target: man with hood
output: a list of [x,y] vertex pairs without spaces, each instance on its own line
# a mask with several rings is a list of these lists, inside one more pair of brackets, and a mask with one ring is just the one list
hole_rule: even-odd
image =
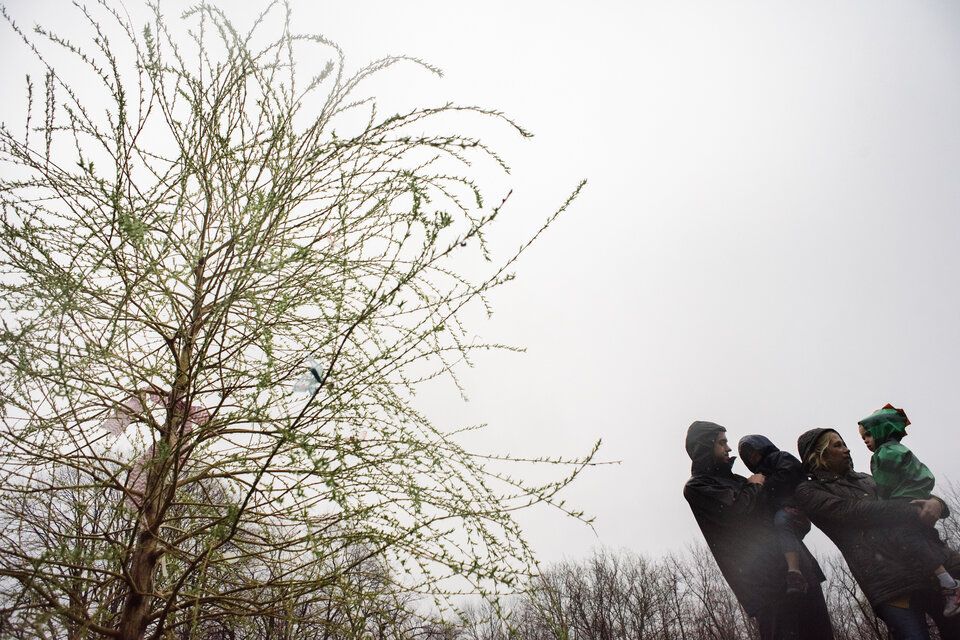
[[[943,640],[960,640],[960,617],[947,618],[943,614],[943,602],[936,581],[919,567],[915,558],[902,556],[891,538],[891,530],[906,523],[933,525],[939,518],[948,516],[946,505],[935,497],[911,502],[880,499],[876,484],[870,475],[854,471],[849,450],[836,430],[828,428],[815,428],[805,432],[798,438],[798,453],[809,475],[797,488],[795,495],[797,502],[813,523],[831,539],[842,554],[853,576],[878,617],[884,621],[895,640],[930,640],[927,616],[933,619]],[[960,555],[939,541],[931,542],[935,548],[943,565],[953,574],[960,568]]]
[[786,565],[763,490],[764,476],[756,473],[748,479],[732,472],[733,459],[730,454],[725,428],[712,422],[697,421],[690,425],[686,437],[686,450],[692,461],[691,476],[684,488],[684,495],[721,572],[745,611],[757,621],[761,640],[797,639],[802,640],[830,640],[833,634],[820,583],[826,578],[806,547],[801,542],[799,551],[801,572],[807,581],[807,591],[788,596],[786,592]]

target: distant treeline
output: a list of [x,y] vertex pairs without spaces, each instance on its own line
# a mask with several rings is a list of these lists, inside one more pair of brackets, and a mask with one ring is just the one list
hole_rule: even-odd
[[[759,640],[753,623],[738,604],[706,546],[699,545],[656,559],[630,551],[597,550],[587,559],[559,563],[544,568],[523,593],[466,607],[455,615],[448,612],[441,621],[424,614],[435,609],[429,601],[405,591],[397,578],[381,562],[355,547],[336,559],[338,580],[310,593],[287,589],[281,579],[257,591],[259,602],[230,610],[220,602],[197,601],[192,611],[197,621],[167,629],[163,640],[498,640]],[[819,559],[827,576],[824,591],[837,640],[890,640],[885,627],[874,615],[839,554]],[[50,605],[25,596],[17,578],[0,574],[0,637],[18,639],[99,637],[81,625],[65,627],[46,612]],[[955,548],[960,540],[960,525],[955,517],[941,522],[941,535]],[[955,486],[940,491],[949,504],[960,505],[960,494]],[[247,574],[240,561],[235,569]],[[60,603],[65,610],[72,603]]]
[[[442,634],[435,628],[431,637],[451,640],[754,640],[759,638],[751,620],[740,607],[705,547],[697,547],[685,553],[654,560],[627,551],[613,552],[602,550],[583,561],[561,563],[546,571],[532,590],[514,601],[507,611],[507,621],[499,619],[491,606],[480,607],[468,612],[468,620]],[[841,559],[832,556],[823,563],[829,578],[825,585],[825,593],[838,640],[888,639],[884,626],[875,618]]]
[[[184,640],[201,637],[207,640],[583,640],[758,640],[752,621],[741,609],[705,546],[699,546],[655,560],[629,551],[598,550],[586,560],[556,564],[546,569],[526,593],[505,599],[499,603],[468,607],[457,619],[440,622],[423,618],[424,601],[400,593],[374,564],[367,563],[329,591],[285,600],[285,607],[251,616],[223,616],[198,628],[171,630],[164,638]],[[876,619],[839,555],[820,560],[829,580],[823,585],[837,640],[889,640],[884,624]],[[4,638],[36,638],[42,636],[43,624],[22,625],[5,625]],[[51,624],[48,637],[79,637]],[[956,541],[957,525],[951,522],[944,532]]]

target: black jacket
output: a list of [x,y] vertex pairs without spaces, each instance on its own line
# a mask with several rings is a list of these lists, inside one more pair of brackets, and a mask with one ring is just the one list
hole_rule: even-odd
[[[732,460],[727,464],[716,464],[713,455],[713,444],[718,433],[726,429],[713,423],[696,421],[690,426],[687,436],[687,451],[692,461],[692,475],[684,487],[684,496],[722,573],[741,604],[749,615],[755,616],[780,598],[785,590],[786,563],[779,545],[761,485],[751,484],[742,476],[732,473]],[[805,546],[801,545],[801,567],[811,586],[825,580],[821,570]]]
[[[751,472],[763,474],[766,478],[763,489],[772,509],[776,510],[788,506],[795,506],[793,495],[796,488],[806,475],[799,460],[788,452],[780,450],[767,438],[761,435],[748,435],[741,439],[739,445],[740,457]],[[749,464],[749,450],[759,452],[762,457],[756,465]]]
[[[843,476],[815,469],[808,479],[799,485],[795,494],[797,502],[813,523],[827,535],[839,549],[854,576],[872,606],[876,606],[928,587],[933,576],[923,573],[915,559],[899,557],[890,541],[888,528],[918,521],[918,510],[907,502],[878,500],[875,482],[870,475],[851,471]],[[960,568],[960,556],[942,544],[937,544],[942,551],[943,563],[952,574]]]

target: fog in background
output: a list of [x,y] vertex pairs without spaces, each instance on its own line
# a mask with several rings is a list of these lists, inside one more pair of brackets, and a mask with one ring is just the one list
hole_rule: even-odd
[[[586,177],[590,183],[573,206],[517,264],[518,279],[493,294],[494,317],[472,325],[487,340],[526,346],[526,354],[484,353],[462,375],[469,402],[448,382],[431,385],[420,394],[421,406],[442,426],[488,423],[486,431],[469,436],[474,448],[521,454],[579,455],[602,437],[601,459],[621,463],[589,470],[567,493],[568,502],[596,516],[595,531],[544,508],[519,515],[541,559],[581,558],[600,545],[658,555],[701,539],[680,490],[690,471],[682,440],[690,421],[705,418],[727,426],[731,440],[759,432],[793,453],[798,434],[810,426],[836,426],[851,446],[857,468],[869,471],[869,455],[856,434],[856,421],[888,401],[905,408],[914,424],[906,443],[943,481],[960,478],[958,428],[960,179],[960,6],[952,2],[547,2],[294,2],[294,30],[320,33],[342,45],[351,68],[391,53],[415,56],[444,69],[442,80],[410,65],[392,70],[369,86],[381,99],[381,111],[453,101],[503,110],[537,135],[518,142],[501,129],[487,138],[513,165],[504,222],[491,240],[495,256],[505,258]],[[0,37],[5,121],[25,103],[23,75],[30,57],[6,28]],[[63,1],[11,0],[5,4],[23,27],[36,21],[70,30]],[[264,2],[222,2],[240,26],[250,23]],[[171,18],[187,3],[161,1]],[[818,552],[833,548],[817,533],[812,539]],[[126,1],[131,16],[143,15],[138,3]]]

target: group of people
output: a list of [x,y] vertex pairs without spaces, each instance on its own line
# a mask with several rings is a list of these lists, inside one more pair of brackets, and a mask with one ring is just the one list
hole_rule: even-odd
[[745,611],[756,620],[761,640],[827,640],[834,637],[821,585],[826,577],[802,540],[813,523],[836,544],[866,598],[895,640],[929,640],[928,615],[944,640],[960,640],[960,580],[960,555],[941,541],[934,524],[949,513],[946,504],[932,493],[936,477],[901,441],[910,422],[904,411],[888,404],[857,423],[860,438],[871,452],[871,475],[854,471],[850,452],[839,431],[829,428],[810,429],[799,436],[797,444],[799,459],[761,435],[746,435],[738,442],[739,455],[753,475],[747,478],[732,472],[734,460],[725,427],[701,420],[689,425],[685,447],[692,461],[692,472],[683,493],[722,573]]

